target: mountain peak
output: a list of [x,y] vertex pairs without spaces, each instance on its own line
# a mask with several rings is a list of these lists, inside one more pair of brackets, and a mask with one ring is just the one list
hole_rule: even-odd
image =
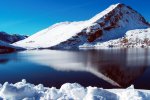
[[108,25],[108,23],[113,25],[112,26],[115,24],[121,24],[121,23],[123,24],[124,22],[124,25],[119,25],[124,27],[126,27],[126,25],[130,23],[130,27],[133,27],[134,30],[134,27],[133,22],[134,24],[139,26],[139,29],[143,24],[145,27],[149,27],[150,25],[144,18],[143,16],[136,11],[131,8],[132,7],[126,6],[127,5],[121,3],[117,3],[117,4],[112,5],[105,10],[98,14],[89,20],[93,23],[98,23],[102,26],[100,27],[104,27],[104,25],[106,22],[108,27],[109,26],[111,25]]
[[58,48],[73,48],[73,47],[77,48],[81,45],[88,43],[92,43],[109,41],[110,40],[119,38],[124,36],[127,31],[137,29],[143,29],[148,28],[150,27],[149,23],[145,20],[143,16],[136,11],[132,9],[132,8],[121,3],[117,3],[117,4],[112,5],[105,10],[98,14],[92,18],[88,20],[84,21],[76,22],[69,22],[59,23],[52,26],[39,32],[38,32],[34,35],[22,41],[15,43],[15,45],[20,45],[29,48],[47,48],[51,47]]

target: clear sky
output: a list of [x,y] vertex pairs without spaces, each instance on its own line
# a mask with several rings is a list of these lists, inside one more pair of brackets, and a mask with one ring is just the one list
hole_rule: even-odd
[[105,9],[109,6],[116,3],[123,3],[130,6],[134,9],[141,13],[149,22],[150,20],[150,0],[0,0],[0,31],[4,31],[10,33],[26,34],[30,35],[49,26],[58,22],[67,21],[75,21],[86,20],[92,17],[98,13]]

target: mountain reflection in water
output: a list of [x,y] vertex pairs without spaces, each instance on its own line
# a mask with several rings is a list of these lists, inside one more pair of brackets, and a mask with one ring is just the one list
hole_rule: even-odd
[[[148,49],[108,49],[104,50],[84,50],[70,51],[50,50],[40,50],[28,51],[18,52],[16,55],[15,59],[23,60],[25,60],[52,68],[53,69],[62,72],[68,72],[72,71],[77,72],[88,72],[113,85],[117,87],[127,87],[134,83],[134,81],[138,79],[139,77],[143,75],[147,68],[149,68],[150,64],[150,54],[150,50]],[[0,57],[0,63],[5,63],[9,61],[4,56],[5,60]],[[11,60],[15,58],[8,57],[10,61]]]
[[150,59],[150,51],[147,50],[149,49],[119,49],[113,50],[115,49],[111,49],[107,50],[94,50],[74,51],[30,51],[27,53],[33,55],[33,57],[29,58],[28,59],[28,60],[44,65],[54,68],[55,70],[64,71],[86,71],[91,73],[108,82],[114,85],[121,87],[127,87],[134,82],[134,80],[142,75],[146,69],[150,64],[148,62]]

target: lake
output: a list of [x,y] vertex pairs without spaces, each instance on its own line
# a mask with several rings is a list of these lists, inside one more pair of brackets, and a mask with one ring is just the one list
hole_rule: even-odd
[[134,84],[135,88],[144,89],[150,89],[150,49],[144,49],[140,48],[142,49],[114,49],[92,50],[73,50],[69,51],[65,50],[36,50],[24,51],[7,54],[0,54],[0,83],[8,82],[13,83],[17,82],[23,79],[26,79],[28,83],[29,82],[33,83],[34,84],[44,84],[44,86],[52,87],[53,86],[58,88],[63,84],[68,82],[71,83],[78,83],[84,86],[94,86],[106,88],[124,88],[128,87],[132,84]]

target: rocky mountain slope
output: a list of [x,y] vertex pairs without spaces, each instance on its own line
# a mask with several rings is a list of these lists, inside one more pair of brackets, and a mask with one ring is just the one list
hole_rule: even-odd
[[98,43],[102,43],[107,41],[124,37],[126,32],[130,30],[139,29],[146,29],[150,27],[150,25],[138,12],[134,10],[130,7],[123,4],[114,4],[116,5],[112,5],[105,10],[90,19],[85,21],[75,22],[64,22],[53,25],[48,28],[36,33],[28,38],[24,40],[14,43],[13,45],[19,46],[30,49],[37,48],[45,48],[64,49],[69,49],[89,46],[87,45],[93,46]]
[[146,28],[148,29],[138,29],[127,31],[123,37],[116,39],[111,40],[101,43],[95,43],[94,45],[88,44],[81,45],[80,48],[113,48],[111,47],[115,48],[113,47],[118,48],[136,48],[134,47],[139,48],[145,48],[150,47],[150,28]]

